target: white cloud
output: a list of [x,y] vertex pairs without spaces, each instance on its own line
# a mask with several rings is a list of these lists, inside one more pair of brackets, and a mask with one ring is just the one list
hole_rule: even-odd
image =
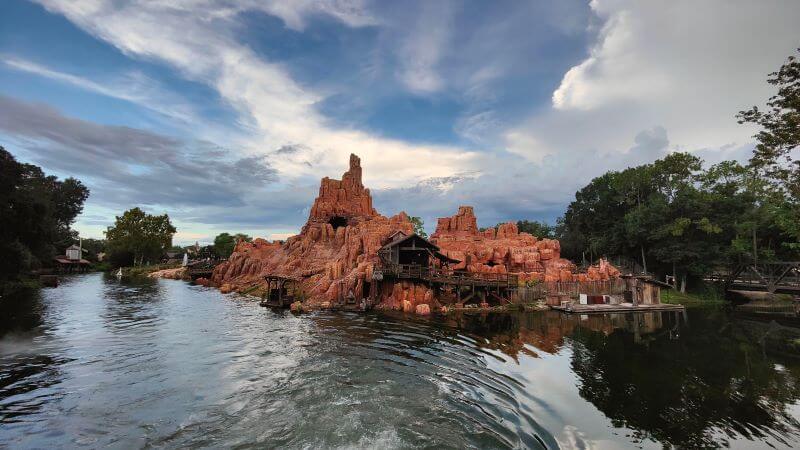
[[266,1],[255,0],[241,6],[246,7],[259,8],[271,15],[281,18],[288,27],[295,30],[303,30],[306,25],[306,17],[315,14],[331,16],[351,27],[359,27],[379,24],[379,20],[369,13],[362,0],[304,0],[284,1],[280,0]]
[[443,88],[444,82],[437,67],[446,49],[451,33],[453,9],[451,3],[444,1],[424,2],[411,29],[404,32],[404,38],[399,51],[400,67],[398,75],[400,79],[410,91],[421,94],[434,92]]
[[[754,129],[736,124],[735,113],[752,105],[764,102],[774,89],[766,83],[767,72],[775,71],[800,42],[800,32],[795,19],[800,16],[800,3],[777,0],[761,1],[692,1],[652,2],[592,0],[591,7],[603,24],[586,59],[568,71],[553,94],[553,110],[533,118],[512,134],[528,133],[537,141],[548,143],[554,151],[596,148],[605,151],[617,151],[622,148],[620,138],[628,138],[640,130],[659,125],[667,129],[675,149],[686,150],[712,149],[749,143]],[[591,142],[554,135],[569,133],[568,128],[591,138]],[[516,147],[514,151],[525,155],[526,150]]]
[[557,109],[592,109],[600,105],[615,101],[645,99],[649,102],[663,100],[669,89],[669,74],[658,70],[658,66],[649,61],[654,55],[648,52],[637,50],[642,35],[647,33],[645,25],[638,17],[627,10],[622,10],[609,16],[599,35],[598,41],[592,50],[590,57],[571,69],[565,74],[560,86],[553,94],[553,106]]
[[[765,80],[799,44],[800,2],[724,0],[653,2],[593,0],[590,29],[597,31],[584,59],[575,63],[552,89],[552,103],[511,125],[502,113],[503,99],[520,86],[499,84],[504,80],[517,80],[534,72],[519,67],[537,63],[546,74],[547,61],[534,61],[555,42],[554,33],[574,34],[586,25],[580,4],[559,3],[557,10],[542,12],[535,2],[495,11],[460,28],[462,16],[443,2],[426,2],[422,12],[402,5],[377,18],[360,2],[302,0],[293,2],[243,0],[95,1],[38,0],[48,8],[133,57],[159,61],[177,69],[185,78],[212,86],[236,110],[245,134],[229,137],[251,154],[274,154],[270,161],[284,184],[268,194],[253,192],[246,206],[209,208],[180,215],[187,223],[269,225],[268,233],[290,231],[314,194],[315,177],[336,176],[344,170],[350,151],[361,155],[366,184],[375,189],[377,206],[386,214],[410,207],[428,218],[451,213],[462,203],[478,205],[477,213],[485,222],[558,214],[581,186],[602,172],[648,162],[672,150],[691,150],[710,160],[746,155],[754,129],[736,124],[735,112],[764,101],[773,91]],[[266,59],[242,42],[240,16],[253,9],[278,17],[293,31],[306,30],[312,16],[325,15],[351,27],[382,26],[367,72],[380,81],[384,53],[399,57],[400,66],[392,73],[410,92],[433,97],[446,95],[465,102],[454,131],[474,142],[507,150],[490,153],[471,153],[454,146],[414,144],[353,129],[338,128],[316,110],[325,95],[292,79],[286,67]],[[30,71],[97,92],[110,87],[40,67],[26,67]],[[531,26],[532,18],[564,26]]]
[[[295,82],[281,65],[265,61],[244,45],[237,42],[232,35],[236,13],[254,7],[255,3],[246,1],[217,3],[208,1],[151,2],[131,1],[121,6],[114,2],[97,0],[90,5],[62,0],[40,0],[49,10],[63,14],[70,20],[94,35],[111,43],[129,55],[160,60],[177,68],[188,78],[211,86],[240,113],[242,124],[252,132],[248,146],[251,152],[265,153],[265,149],[276,149],[288,144],[302,144],[317,165],[294,164],[290,161],[274,161],[274,166],[284,177],[321,176],[340,173],[347,162],[349,153],[357,152],[369,167],[365,172],[365,181],[376,187],[389,187],[404,184],[410,180],[449,175],[473,168],[474,154],[445,146],[417,145],[374,136],[358,130],[334,129],[315,111],[315,104],[322,99],[319,95]],[[354,19],[360,14],[349,12],[346,2],[324,2],[313,8],[309,2],[302,2],[303,8],[281,9],[280,15],[289,27],[301,27],[303,14],[331,14],[346,23],[359,25],[366,22]],[[259,6],[278,14],[270,8],[280,8],[276,3]]]
[[99,82],[80,76],[55,70],[40,64],[24,59],[11,56],[5,56],[0,59],[8,66],[14,69],[68,84],[109,97],[127,101],[138,105],[168,117],[185,123],[194,122],[196,117],[191,107],[184,101],[172,93],[161,88],[156,82],[140,72],[129,72],[118,78],[105,82]]

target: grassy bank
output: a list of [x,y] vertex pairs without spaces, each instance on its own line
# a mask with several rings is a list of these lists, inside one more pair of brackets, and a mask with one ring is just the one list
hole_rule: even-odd
[[697,291],[682,293],[678,290],[672,289],[662,289],[661,294],[662,303],[671,304],[680,304],[686,306],[720,305],[727,303],[722,293],[711,287],[710,288]]

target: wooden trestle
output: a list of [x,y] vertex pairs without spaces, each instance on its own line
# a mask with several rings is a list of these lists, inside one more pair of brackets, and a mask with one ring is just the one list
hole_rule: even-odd
[[772,293],[800,294],[800,261],[786,261],[782,262],[767,262],[742,264],[725,278],[726,290],[732,290],[764,291]]

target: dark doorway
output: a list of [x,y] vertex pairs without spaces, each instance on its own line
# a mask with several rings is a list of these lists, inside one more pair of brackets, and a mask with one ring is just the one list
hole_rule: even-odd
[[425,249],[418,249],[414,250],[406,249],[401,249],[399,255],[399,264],[408,264],[417,265],[425,267],[429,266],[429,252]]
[[347,219],[343,217],[339,216],[332,216],[328,222],[328,223],[332,225],[333,229],[336,229],[340,227],[348,225],[347,224]]

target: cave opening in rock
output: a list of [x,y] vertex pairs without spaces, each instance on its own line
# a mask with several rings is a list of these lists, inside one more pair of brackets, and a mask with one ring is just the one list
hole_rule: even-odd
[[347,224],[347,219],[343,217],[339,216],[332,216],[328,222],[328,223],[332,225],[333,229],[336,229],[342,226],[346,226]]

